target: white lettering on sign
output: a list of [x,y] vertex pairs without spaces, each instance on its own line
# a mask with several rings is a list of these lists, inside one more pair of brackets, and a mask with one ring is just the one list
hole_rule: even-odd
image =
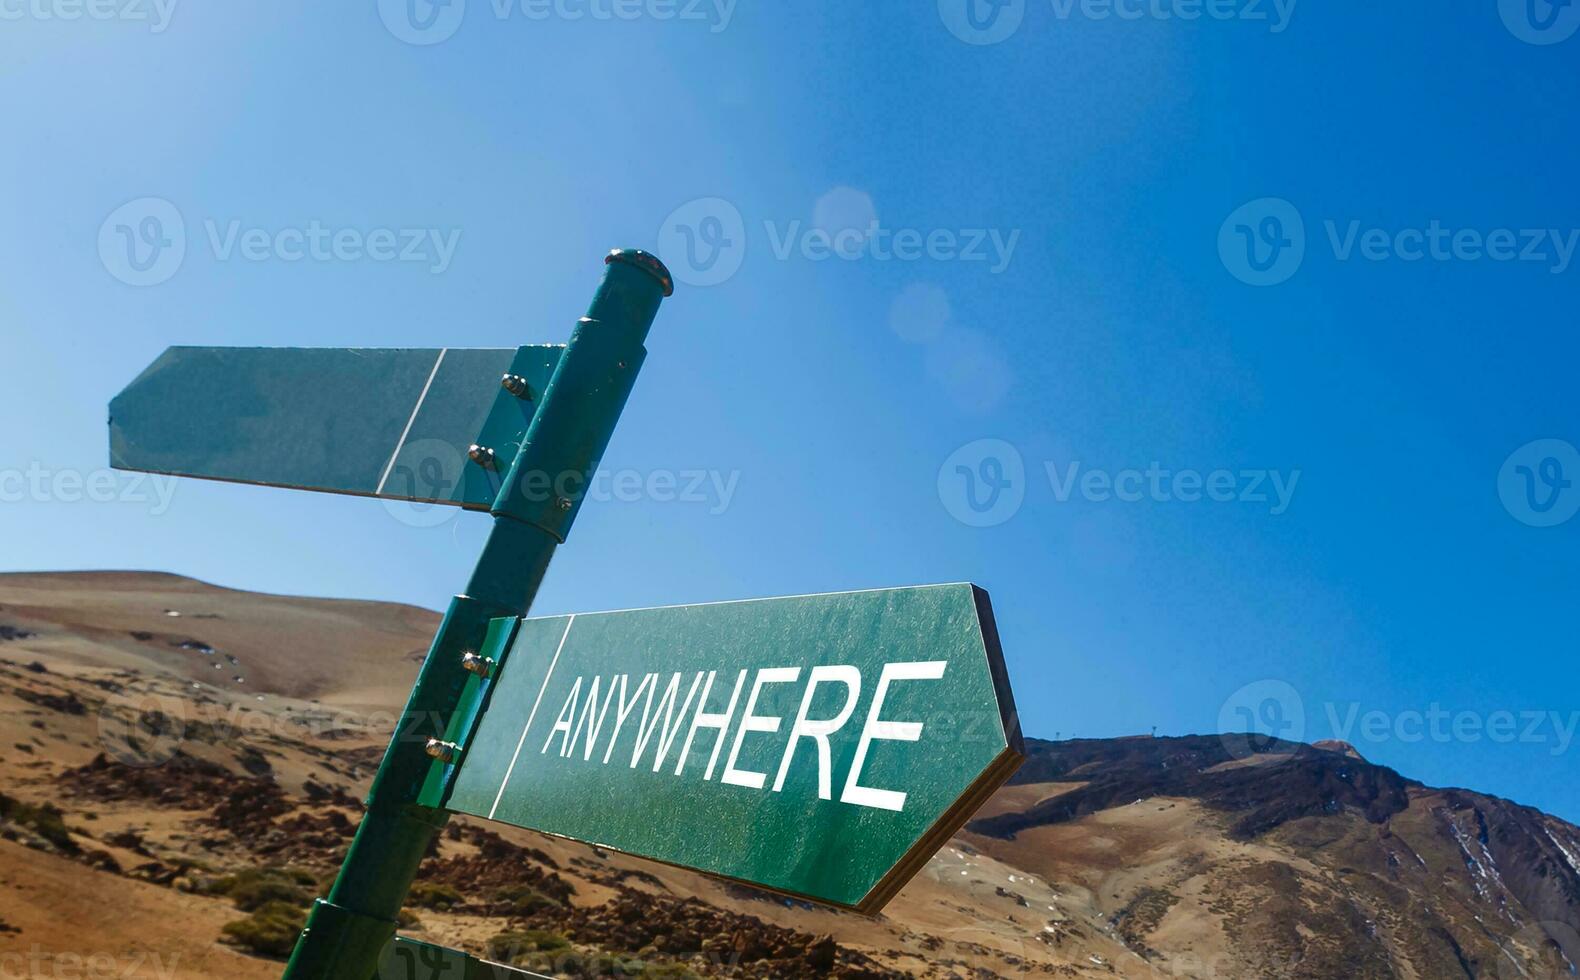
[[746,735],[752,732],[777,733],[782,719],[775,717],[760,717],[754,714],[763,685],[770,683],[794,683],[800,675],[800,668],[767,668],[759,671],[749,696],[742,721],[737,729],[735,738],[722,780],[726,783],[761,790],[767,774],[737,769],[737,763]]
[[[598,741],[609,731],[601,763],[610,764],[627,721],[635,717],[629,768],[635,768],[651,755],[651,771],[659,773],[683,728],[686,732],[671,774],[682,777],[699,731],[710,730],[715,734],[702,779],[712,781],[727,740],[730,746],[720,782],[749,789],[764,790],[769,774],[740,768],[740,757],[747,738],[778,735],[785,719],[757,713],[765,686],[800,683],[803,671],[796,666],[757,669],[738,720],[736,712],[750,669],[738,671],[722,713],[708,710],[718,671],[698,671],[692,676],[648,673],[633,683],[632,675],[576,677],[539,754],[554,748],[561,758],[592,762]],[[832,737],[844,729],[856,711],[864,685],[860,668],[848,665],[820,665],[809,670],[771,789],[781,793],[803,742],[814,745],[819,799],[834,800]],[[860,733],[855,755],[838,799],[845,804],[901,812],[906,804],[907,793],[863,785],[861,779],[874,741],[919,741],[924,723],[882,717],[886,701],[895,682],[939,681],[948,667],[945,661],[887,663],[882,669]],[[825,691],[843,687],[843,701],[832,717],[814,718],[811,713],[821,685]]]
[[582,680],[579,676],[575,682],[560,715],[552,728],[540,754],[545,753],[557,734],[562,735],[562,746],[559,754],[563,757],[569,754],[572,720],[575,715]]
[[[812,738],[816,743],[818,755],[819,798],[826,800],[831,799],[831,769],[829,737],[843,727],[855,709],[861,685],[860,671],[851,665],[818,666],[813,669],[785,750],[773,788],[774,792],[781,792],[801,738]],[[818,684],[825,679],[843,682],[847,688],[845,704],[834,718],[822,721],[809,721],[808,716]]]
[[[673,742],[703,675],[699,672],[693,680],[684,704],[671,722],[674,700],[681,675],[677,673],[672,678],[660,703],[659,710],[664,718],[659,733],[660,737],[656,747],[652,771],[658,772],[664,758]],[[644,706],[643,716],[630,768],[635,768],[659,722],[659,716],[656,711],[649,725],[647,706]]]
[[691,727],[673,775],[681,775],[697,732],[701,728],[710,728],[716,730],[717,734],[704,776],[704,780],[711,780],[721,751],[725,741],[726,730],[734,713],[741,689],[749,671],[743,668],[739,673],[725,710],[722,714],[708,713],[704,710],[716,673],[710,671]]
[[947,665],[944,661],[885,664],[841,798],[843,802],[895,811],[903,810],[906,797],[905,793],[859,786],[859,778],[872,742],[876,739],[912,742],[919,741],[923,727],[921,723],[882,720],[880,716],[891,682],[907,680],[936,680],[942,677]]
[[644,676],[636,691],[628,702],[625,698],[626,683],[627,679],[625,675],[620,675],[621,689],[621,700],[614,731],[603,760],[604,764],[608,764],[625,722],[646,690],[650,702],[651,698],[650,686],[657,680],[657,674],[649,674]]

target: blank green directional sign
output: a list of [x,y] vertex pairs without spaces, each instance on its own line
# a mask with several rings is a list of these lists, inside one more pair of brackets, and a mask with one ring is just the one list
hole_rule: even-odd
[[1021,738],[986,592],[960,584],[520,620],[490,698],[457,770],[448,809],[571,838],[815,900],[868,911],[879,910],[1023,760]]
[[[503,468],[513,460],[542,393],[564,349],[558,345],[513,349],[288,349],[175,347],[168,350],[110,404],[111,462],[117,468],[229,481],[487,509],[495,500],[501,473],[467,460],[472,444],[493,448]],[[529,397],[516,397],[500,385],[506,373],[526,379]]]

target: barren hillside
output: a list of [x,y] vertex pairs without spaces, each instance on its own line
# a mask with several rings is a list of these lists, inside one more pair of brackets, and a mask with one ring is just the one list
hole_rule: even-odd
[[[877,919],[819,909],[524,831],[457,819],[427,863],[411,904],[408,934],[565,975],[725,976],[1394,977],[1572,977],[1580,949],[1580,830],[1541,813],[1472,792],[1428,788],[1363,760],[1345,746],[1268,745],[1247,759],[1218,737],[1031,743],[1027,766]],[[332,875],[358,819],[359,805],[438,616],[404,606],[252,595],[160,574],[0,575],[0,870],[0,953],[27,957],[35,976],[107,956],[122,976],[274,978],[301,911]]]

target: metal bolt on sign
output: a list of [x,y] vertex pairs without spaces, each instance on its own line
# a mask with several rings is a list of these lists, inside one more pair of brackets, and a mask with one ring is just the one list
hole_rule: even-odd
[[447,764],[455,761],[460,751],[460,746],[451,742],[447,742],[437,738],[429,738],[425,745],[425,750],[429,757]]
[[501,384],[504,389],[516,397],[525,400],[532,400],[532,391],[529,383],[525,378],[511,374],[505,374],[502,378]]

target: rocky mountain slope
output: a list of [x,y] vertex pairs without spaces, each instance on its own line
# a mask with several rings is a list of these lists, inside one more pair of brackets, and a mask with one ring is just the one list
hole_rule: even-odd
[[[1350,747],[1199,737],[1031,743],[1028,764],[876,919],[816,908],[540,835],[458,818],[425,866],[409,907],[408,934],[562,975],[688,976],[1365,978],[1572,977],[1580,957],[1580,829],[1525,807],[1469,791],[1432,789],[1360,758]],[[304,908],[332,874],[358,820],[359,804],[438,617],[406,606],[250,595],[159,574],[0,575],[0,873],[0,968],[26,963],[21,975],[61,976],[95,962],[123,977],[274,977]]]
[[1268,740],[1246,753],[1246,740],[1192,737],[1037,744],[1010,793],[1025,794],[971,823],[968,836],[987,854],[1058,880],[1079,877],[1097,884],[1129,946],[1158,963],[1181,963],[1203,942],[1234,963],[1235,975],[1319,977],[1568,977],[1580,959],[1580,830],[1538,811],[1471,791],[1432,789],[1360,759],[1347,746],[1337,751]]

